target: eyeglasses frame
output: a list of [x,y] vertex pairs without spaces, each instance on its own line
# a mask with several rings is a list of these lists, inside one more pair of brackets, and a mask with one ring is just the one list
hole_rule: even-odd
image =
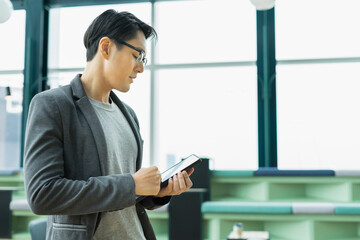
[[145,52],[142,50],[122,40],[118,39],[114,39],[117,43],[125,45],[128,47],[133,49],[137,51],[138,53],[139,51],[139,57],[137,59],[137,63],[138,63],[142,62],[145,66],[147,63],[147,58],[143,55],[145,55]]

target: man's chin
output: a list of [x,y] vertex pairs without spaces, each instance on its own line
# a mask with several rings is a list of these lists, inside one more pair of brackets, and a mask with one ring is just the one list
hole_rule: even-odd
[[127,93],[130,89],[130,85],[127,87],[126,87],[119,88],[115,89],[123,93]]

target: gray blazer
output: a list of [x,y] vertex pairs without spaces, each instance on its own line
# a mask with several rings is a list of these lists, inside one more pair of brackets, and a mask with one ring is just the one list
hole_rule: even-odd
[[[77,75],[72,81],[70,85],[42,92],[36,95],[31,101],[26,129],[24,161],[25,187],[28,202],[33,212],[40,215],[48,215],[47,234],[47,240],[88,240],[92,239],[100,220],[102,212],[121,210],[132,205],[136,205],[138,216],[147,239],[156,239],[145,209],[155,209],[169,202],[170,197],[160,198],[148,197],[136,204],[135,193],[135,185],[131,174],[123,174],[103,176],[106,171],[104,162],[107,157],[106,141],[100,122],[92,106],[87,97],[80,80],[81,75]],[[141,168],[143,144],[139,131],[139,124],[135,113],[129,106],[120,101],[112,91],[110,96],[114,102],[121,110],[128,121],[135,136],[138,148],[138,153],[136,165],[137,169]]]

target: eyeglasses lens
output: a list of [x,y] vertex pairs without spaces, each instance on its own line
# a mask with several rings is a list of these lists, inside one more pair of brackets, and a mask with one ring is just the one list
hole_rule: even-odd
[[141,52],[137,60],[138,63],[143,62],[144,66],[145,64],[146,66],[147,60],[144,56],[144,52]]

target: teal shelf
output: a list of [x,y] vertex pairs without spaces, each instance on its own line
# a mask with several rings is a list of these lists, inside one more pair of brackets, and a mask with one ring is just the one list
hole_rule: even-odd
[[[203,212],[204,225],[203,226],[205,238],[211,240],[226,239],[227,234],[231,231],[234,223],[239,222],[243,223],[246,231],[269,231],[271,240],[360,240],[360,213],[359,209],[360,199],[360,179],[358,176],[348,177],[324,176],[320,177],[308,176],[260,176],[248,177],[234,171],[219,171],[212,175],[211,182],[211,200],[220,203],[221,206],[227,206],[228,209],[224,212],[219,208],[217,212]],[[326,203],[331,206],[341,206],[336,211],[325,214],[273,214],[263,211],[262,214],[259,207],[259,213],[236,213],[236,206],[231,211],[231,204],[235,202],[242,203],[251,202],[260,206],[264,206],[274,203]],[[351,206],[356,206],[355,210],[351,210]]]
[[147,211],[149,218],[154,230],[156,236],[158,240],[168,240],[168,228],[169,216],[168,212],[164,211]]
[[211,179],[211,200],[218,201],[232,199],[239,199],[239,201],[291,201],[321,202],[325,201],[342,203],[353,202],[360,202],[360,178],[356,177],[336,177],[332,176],[328,177],[246,177],[220,177],[218,176]]
[[29,232],[18,232],[20,233],[16,233],[12,234],[12,239],[21,240],[19,239],[24,240],[31,240],[31,236]]
[[333,215],[332,216],[324,215],[282,215],[256,214],[227,214],[215,213],[207,214],[207,213],[203,215],[204,219],[204,230],[205,238],[210,240],[223,239],[231,232],[234,223],[243,222],[245,231],[269,231],[271,240],[275,239],[298,240],[316,240],[355,239],[359,240],[360,236],[358,235],[360,227],[359,216],[346,217]]
[[248,177],[252,177],[254,176],[254,172],[253,170],[243,171],[228,171],[214,170],[211,172],[211,176],[214,177]]
[[[349,209],[352,205],[358,207],[360,203],[360,180],[358,176],[350,177],[322,176],[324,177],[284,176],[279,177],[269,176],[253,176],[253,171],[213,171],[211,178],[211,198],[212,202],[227,203],[231,202],[235,205],[228,204],[226,213],[220,211],[203,214],[203,231],[204,239],[209,240],[225,239],[232,229],[234,223],[243,222],[246,231],[269,231],[271,240],[360,240],[360,212]],[[290,204],[295,203],[330,203],[336,206],[345,206],[333,214],[294,214],[288,211],[284,214],[274,214],[270,212],[265,213],[261,211],[249,213],[236,213],[235,204],[244,202],[261,203],[265,206]],[[40,217],[27,210],[17,210],[12,213],[13,219],[13,239],[30,239],[27,227],[28,221]],[[158,240],[168,240],[168,230],[169,214],[165,211],[147,211]],[[23,187],[23,175],[14,176],[0,176],[0,187]],[[13,199],[24,199],[26,194],[23,190],[13,191]],[[252,208],[256,210],[256,205]]]

